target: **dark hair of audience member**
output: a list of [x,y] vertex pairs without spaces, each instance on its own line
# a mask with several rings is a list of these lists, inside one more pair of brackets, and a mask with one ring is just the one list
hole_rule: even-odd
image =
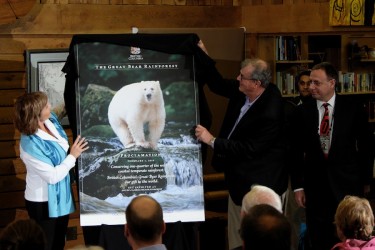
[[42,229],[35,221],[31,219],[25,220],[17,220],[12,222],[5,227],[0,236],[0,250],[46,250],[46,240],[45,235]]
[[287,218],[275,208],[267,204],[260,204],[251,208],[242,220],[240,233],[243,240],[244,248],[246,250],[254,249],[271,250],[291,250],[291,225]]
[[[133,238],[138,241],[151,242],[158,238],[163,232],[164,224],[162,207],[160,205],[156,200],[151,197],[144,195],[140,195],[131,201],[126,209],[126,214],[127,226]],[[153,207],[153,214],[148,214],[146,218],[145,215],[141,214],[133,208],[136,201],[141,199],[149,199],[154,201]]]

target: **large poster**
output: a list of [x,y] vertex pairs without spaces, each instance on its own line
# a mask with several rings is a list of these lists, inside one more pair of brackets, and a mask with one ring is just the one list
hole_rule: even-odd
[[81,225],[125,224],[124,211],[131,199],[140,194],[149,194],[162,204],[165,222],[186,221],[204,221],[203,175],[200,145],[193,137],[195,125],[199,123],[198,91],[194,77],[194,60],[193,55],[171,54],[134,47],[97,42],[75,44],[76,65],[78,69],[77,90],[77,131],[88,140],[90,149],[82,154],[78,162],[79,173]]

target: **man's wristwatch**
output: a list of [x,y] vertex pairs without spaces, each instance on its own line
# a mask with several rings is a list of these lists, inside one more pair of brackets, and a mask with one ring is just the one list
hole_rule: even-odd
[[216,139],[216,137],[214,137],[210,140],[210,144],[213,149],[214,147],[214,143]]

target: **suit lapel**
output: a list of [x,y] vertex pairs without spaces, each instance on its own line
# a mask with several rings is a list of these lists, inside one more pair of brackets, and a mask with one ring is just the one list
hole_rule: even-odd
[[340,120],[341,117],[345,117],[345,113],[344,115],[343,112],[348,112],[346,111],[342,104],[342,96],[336,95],[334,110],[332,116],[332,123],[333,121],[332,127],[331,146],[331,150],[333,146],[334,148],[335,142],[337,137],[336,136],[337,134],[340,130],[342,126],[339,126],[345,124],[345,122],[341,121]]
[[319,112],[317,108],[317,104],[316,100],[314,100],[310,102],[307,110],[307,115],[306,113],[307,120],[311,119],[309,122],[310,125],[309,126],[312,131],[311,132],[312,134],[316,134],[319,138],[319,131],[318,133],[319,125]]
[[[240,114],[242,106],[245,104],[245,103],[246,98],[244,94],[243,96],[239,97],[237,102],[232,104],[233,113],[232,111],[228,118],[228,122],[227,122],[225,127],[226,132],[223,134],[227,137],[228,137],[234,126]],[[236,129],[235,128],[231,135],[232,136]],[[238,123],[236,127],[237,129],[238,125]]]
[[321,150],[321,146],[319,132],[319,112],[317,108],[317,103],[315,99],[314,99],[303,105],[306,105],[305,112],[306,112],[303,118],[305,121],[301,124],[305,124],[304,125],[301,129],[306,132],[306,137],[308,138],[309,137],[314,141],[313,145],[317,145],[315,146],[320,150]]

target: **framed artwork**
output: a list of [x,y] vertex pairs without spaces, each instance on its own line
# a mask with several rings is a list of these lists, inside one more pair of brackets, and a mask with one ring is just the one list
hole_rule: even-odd
[[374,4],[374,0],[330,0],[330,5],[329,10],[330,8],[329,24],[332,26],[370,26],[375,25]]
[[51,104],[52,109],[58,116],[62,125],[65,126],[70,125],[66,114],[63,93],[64,93],[65,83],[65,74],[61,71],[66,61],[68,54],[68,49],[41,49],[39,50],[26,50],[26,57],[27,79],[28,92],[41,91],[46,93]]

